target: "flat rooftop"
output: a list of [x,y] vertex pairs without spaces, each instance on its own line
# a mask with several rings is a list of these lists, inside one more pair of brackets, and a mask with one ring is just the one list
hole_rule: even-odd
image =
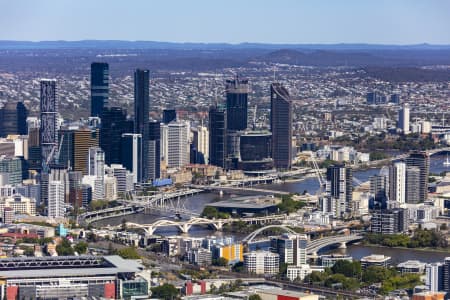
[[141,264],[134,260],[127,260],[115,255],[110,256],[72,256],[50,257],[32,257],[0,259],[0,277],[7,279],[32,278],[47,278],[62,277],[85,276],[110,275],[115,275],[119,273],[132,273],[139,272],[145,268]]
[[265,196],[249,196],[247,197],[239,197],[221,201],[216,202],[208,204],[208,206],[216,207],[229,208],[239,208],[260,209],[272,207],[280,203],[281,199],[275,197]]

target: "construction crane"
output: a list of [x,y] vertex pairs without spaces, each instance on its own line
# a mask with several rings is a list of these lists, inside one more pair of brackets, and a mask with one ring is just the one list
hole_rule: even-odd
[[47,172],[49,171],[49,167],[48,167],[51,161],[54,160],[55,163],[59,163],[59,159],[62,146],[64,139],[64,134],[61,135],[61,139],[58,146],[56,143],[52,148],[51,151],[48,156],[45,164],[46,170],[43,170]]
[[313,152],[311,155],[311,160],[313,167],[314,170],[316,174],[317,179],[319,183],[319,191],[316,193],[320,196],[325,190],[326,181],[324,179],[321,172],[315,157],[315,155]]

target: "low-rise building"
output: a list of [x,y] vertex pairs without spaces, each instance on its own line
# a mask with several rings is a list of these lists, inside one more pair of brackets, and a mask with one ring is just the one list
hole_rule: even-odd
[[425,272],[425,268],[426,264],[417,260],[408,260],[397,265],[397,269],[401,274],[410,273],[422,274]]
[[144,266],[134,260],[125,260],[118,256],[62,256],[60,257],[19,257],[4,259],[0,259],[0,276],[2,280],[0,284],[0,289],[6,292],[6,299],[43,299],[91,298],[128,299],[137,296],[148,296],[148,282],[140,278],[138,274],[143,272]]
[[0,215],[3,215],[3,210],[8,207],[12,209],[14,213],[31,215],[32,216],[36,215],[36,200],[32,198],[25,197],[21,195],[17,194],[14,195],[9,197],[0,198]]
[[321,266],[325,267],[329,267],[331,268],[337,261],[342,260],[353,262],[353,258],[352,257],[348,255],[335,254],[331,254],[329,255],[323,255],[320,257],[321,265]]
[[383,255],[371,254],[373,255],[366,256],[362,258],[361,259],[361,264],[362,268],[366,268],[370,266],[376,266],[387,267],[390,265],[391,261],[391,257]]
[[316,266],[311,266],[308,264],[302,264],[304,265],[296,266],[288,266],[287,269],[287,274],[286,272],[287,277],[290,281],[299,280],[303,281],[305,277],[313,272],[313,271],[322,272],[324,271],[324,267]]

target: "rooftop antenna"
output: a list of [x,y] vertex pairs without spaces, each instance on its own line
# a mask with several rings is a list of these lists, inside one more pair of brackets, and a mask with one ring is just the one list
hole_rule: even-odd
[[443,111],[442,116],[442,127],[445,127],[445,114]]
[[275,84],[276,80],[276,68],[274,64],[273,69],[273,81]]

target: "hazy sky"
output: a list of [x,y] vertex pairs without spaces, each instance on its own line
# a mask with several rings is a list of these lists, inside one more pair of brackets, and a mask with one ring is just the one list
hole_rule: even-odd
[[0,0],[0,40],[60,40],[107,39],[191,42],[227,42],[231,43],[248,42],[289,43],[363,43],[414,44],[419,43],[450,44],[450,0],[256,0],[90,0]]

